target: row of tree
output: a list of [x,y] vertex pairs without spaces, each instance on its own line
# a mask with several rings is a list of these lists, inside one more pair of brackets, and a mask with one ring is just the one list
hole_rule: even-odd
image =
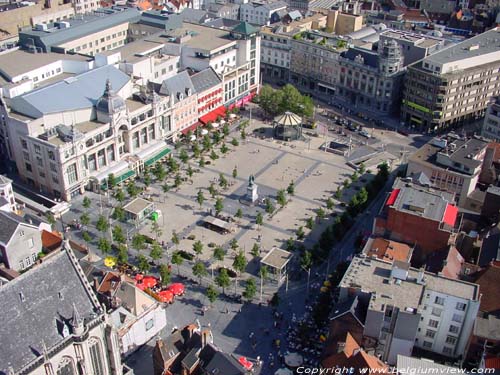
[[274,117],[288,111],[290,111],[300,116],[312,117],[314,110],[314,105],[312,100],[309,96],[303,95],[291,84],[287,84],[282,89],[275,89],[268,85],[263,86],[257,100],[261,109],[270,117]]

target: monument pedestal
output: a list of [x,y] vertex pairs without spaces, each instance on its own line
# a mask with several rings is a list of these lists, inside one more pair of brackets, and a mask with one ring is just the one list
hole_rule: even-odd
[[258,186],[257,184],[254,184],[247,186],[247,189],[246,198],[249,202],[254,203],[258,200],[258,194],[257,189],[258,191]]

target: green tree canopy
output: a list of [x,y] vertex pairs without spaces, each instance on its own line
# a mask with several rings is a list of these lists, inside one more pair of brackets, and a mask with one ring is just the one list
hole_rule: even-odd
[[203,277],[207,275],[208,273],[205,266],[203,262],[199,261],[198,261],[193,265],[192,269],[193,275],[199,279],[200,284]]
[[193,243],[193,250],[197,255],[198,256],[202,254],[203,250],[203,243],[199,240],[197,240],[197,241]]
[[223,292],[224,295],[225,293],[225,288],[227,288],[230,284],[230,278],[226,269],[224,268],[222,268],[216,278],[215,281],[218,286],[222,288]]
[[202,190],[199,190],[197,194],[197,203],[199,204],[200,208],[201,209],[205,200],[205,198],[203,194]]
[[105,238],[100,237],[98,241],[98,249],[102,251],[105,255],[106,254],[110,252],[112,248],[110,242]]
[[102,215],[100,215],[96,223],[96,229],[99,231],[104,233],[105,232],[109,229],[109,224],[106,218]]
[[150,257],[155,261],[161,259],[163,251],[163,249],[159,243],[155,241],[154,240],[150,253]]
[[147,258],[142,254],[138,254],[140,255],[137,258],[137,266],[139,270],[140,271],[144,273],[149,271],[151,266],[150,265]]
[[124,232],[121,226],[117,225],[113,227],[112,231],[112,235],[113,241],[117,242],[118,243],[125,243],[126,240]]
[[171,263],[177,265],[178,270],[178,274],[180,274],[180,264],[181,266],[184,260],[183,259],[183,258],[179,252],[175,252],[172,254]]
[[249,278],[246,282],[245,284],[245,288],[242,294],[242,295],[246,300],[250,302],[254,297],[257,291],[255,280],[253,278]]
[[240,274],[245,271],[247,265],[247,261],[243,251],[240,251],[235,257],[233,263],[233,268]]
[[209,300],[211,305],[216,301],[219,295],[218,291],[211,285],[210,285],[206,288],[205,293],[206,295],[208,300]]
[[169,266],[165,264],[161,264],[159,268],[159,272],[161,279],[162,284],[165,285],[169,284],[171,281],[171,272]]
[[217,215],[224,209],[224,204],[223,206],[222,198],[218,197],[216,200],[214,208]]

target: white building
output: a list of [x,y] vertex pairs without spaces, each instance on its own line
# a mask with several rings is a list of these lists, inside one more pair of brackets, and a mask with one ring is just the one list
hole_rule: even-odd
[[240,20],[246,22],[253,24],[262,25],[270,25],[271,23],[278,22],[281,18],[279,14],[280,11],[285,11],[288,5],[282,1],[274,1],[276,2],[262,3],[245,3],[240,6]]
[[12,186],[12,180],[0,174],[0,197],[4,199],[5,201],[0,209],[7,210],[11,212],[15,212],[17,210],[17,206],[15,200],[15,198]]
[[497,97],[488,107],[486,112],[482,129],[482,135],[484,137],[498,142],[500,139],[500,97]]
[[468,282],[452,279],[409,267],[408,263],[397,261],[390,263],[376,258],[356,257],[351,263],[340,284],[340,301],[356,296],[366,304],[367,310],[363,334],[369,346],[374,346],[376,354],[391,365],[396,363],[398,355],[410,356],[414,347],[455,359],[464,357],[480,303],[479,286]]

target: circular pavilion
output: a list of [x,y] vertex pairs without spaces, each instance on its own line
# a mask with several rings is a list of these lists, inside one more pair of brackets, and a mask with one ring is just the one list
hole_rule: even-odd
[[281,140],[288,141],[297,140],[301,138],[302,134],[302,118],[294,113],[290,112],[285,112],[284,114],[276,117],[273,122],[274,137]]

